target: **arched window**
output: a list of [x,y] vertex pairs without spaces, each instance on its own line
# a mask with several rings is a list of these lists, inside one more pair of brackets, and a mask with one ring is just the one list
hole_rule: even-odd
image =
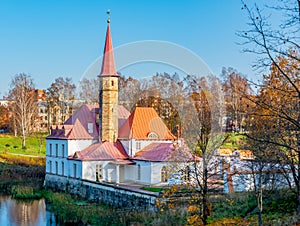
[[111,86],[114,86],[114,81],[111,81]]
[[61,173],[64,177],[64,162],[61,163],[62,171]]
[[102,165],[101,164],[97,164],[96,167],[96,181],[101,181],[99,180],[103,179]]
[[167,169],[164,165],[161,170],[161,182],[167,182],[168,176]]
[[141,167],[138,163],[137,174],[137,180],[141,180]]

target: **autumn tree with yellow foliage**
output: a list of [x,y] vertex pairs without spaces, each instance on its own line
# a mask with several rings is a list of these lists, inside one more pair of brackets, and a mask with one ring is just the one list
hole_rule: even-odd
[[[246,11],[249,19],[249,29],[240,32],[239,36],[245,40],[245,52],[257,54],[258,58],[254,65],[255,68],[261,71],[269,70],[271,72],[265,74],[262,82],[256,85],[259,87],[258,94],[255,98],[250,98],[255,106],[250,118],[249,125],[253,125],[247,137],[263,144],[268,144],[274,146],[273,155],[281,165],[289,164],[289,169],[282,168],[283,172],[292,171],[292,179],[285,177],[291,188],[295,190],[297,197],[297,214],[300,214],[300,83],[300,57],[299,53],[300,49],[299,40],[300,10],[300,0],[285,0],[274,3],[264,10],[275,10],[278,15],[281,16],[281,22],[278,26],[269,24],[269,18],[256,4],[254,7],[248,6],[244,1],[242,9]],[[259,127],[255,126],[254,121],[259,121]],[[256,131],[264,131],[264,133],[259,133]]]

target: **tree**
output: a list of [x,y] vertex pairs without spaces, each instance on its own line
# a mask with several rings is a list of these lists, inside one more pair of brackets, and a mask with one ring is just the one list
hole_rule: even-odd
[[148,107],[153,107],[164,122],[170,131],[176,136],[180,136],[180,129],[181,125],[179,113],[179,109],[182,105],[184,101],[183,83],[175,80],[174,78],[176,74],[172,77],[167,73],[160,74],[158,73],[151,77],[147,82],[147,89],[143,91],[138,100],[136,104],[137,106]]
[[135,107],[135,105],[138,101],[142,94],[142,88],[143,80],[139,80],[141,81],[135,79],[130,76],[127,79],[126,77],[121,75],[119,78],[119,103],[125,107],[126,109],[131,110]]
[[[172,130],[172,126],[179,132],[184,140],[179,140],[175,146],[175,150],[179,150],[179,153],[185,153],[186,148],[194,154],[194,161],[183,164],[175,156],[172,160],[173,164],[168,169],[169,173],[180,170],[185,178],[191,189],[191,196],[189,203],[196,208],[189,208],[191,217],[187,220],[191,223],[195,223],[200,221],[206,224],[210,213],[211,205],[209,201],[209,196],[216,186],[222,172],[215,170],[215,163],[213,156],[217,148],[221,145],[224,140],[222,132],[222,119],[225,115],[225,110],[221,84],[220,80],[212,76],[207,79],[205,77],[189,76],[180,80],[176,74],[172,76],[166,73],[160,74],[158,73],[148,79],[136,82],[137,93],[132,95],[127,95],[128,98],[135,96],[137,100],[137,105],[140,106],[154,107],[160,116],[163,118],[167,125],[171,125],[168,129]],[[177,210],[176,203],[171,196],[181,188],[176,187],[172,187],[170,191],[167,190],[160,203],[164,208],[171,209],[172,213]],[[126,82],[120,80],[124,91],[126,88]],[[130,81],[131,86],[134,83]],[[175,162],[179,162],[178,166]]]
[[[279,1],[278,6],[272,6],[267,9],[275,10],[282,15],[284,21],[277,27],[271,26],[267,17],[263,15],[261,10],[256,6],[252,9],[243,2],[243,9],[246,10],[249,20],[249,29],[240,33],[239,36],[244,38],[246,47],[243,51],[257,54],[259,56],[258,61],[254,64],[255,68],[263,70],[270,69],[269,75],[264,76],[263,82],[259,84],[260,88],[259,96],[251,101],[256,104],[256,110],[254,115],[260,116],[258,120],[265,118],[273,123],[273,128],[268,132],[273,134],[271,137],[259,137],[249,134],[249,138],[262,142],[275,145],[279,152],[277,156],[278,160],[284,163],[289,163],[292,173],[297,195],[297,213],[300,214],[300,115],[300,97],[299,74],[300,55],[299,54],[300,47],[298,43],[298,39],[300,19],[300,0],[288,0],[284,1]],[[261,123],[262,129],[267,129],[266,123]],[[287,181],[290,183],[288,176]]]
[[82,101],[87,104],[94,104],[99,102],[99,88],[100,84],[99,82],[100,80],[96,78],[97,79],[87,79],[85,78],[80,81],[80,87],[79,96],[81,100]]
[[[246,169],[250,170],[251,174],[250,181],[241,181],[241,183],[248,183],[253,184],[254,194],[256,198],[257,202],[258,216],[258,225],[263,225],[262,217],[263,209],[263,201],[265,194],[263,193],[271,192],[280,187],[282,177],[278,176],[283,173],[280,166],[280,162],[278,162],[278,152],[275,145],[265,142],[260,142],[260,138],[261,139],[271,140],[273,135],[269,130],[273,128],[274,122],[269,120],[268,117],[254,116],[251,121],[250,130],[247,135],[251,137],[255,137],[257,139],[248,139],[248,141],[245,148],[251,150],[255,158],[252,160],[247,162]],[[260,126],[263,122],[264,126]]]
[[71,78],[67,78],[59,77],[55,79],[55,80],[47,90],[46,98],[48,103],[48,111],[49,115],[48,116],[49,124],[61,124],[66,120],[68,116],[72,114],[73,103],[75,100],[75,91],[76,87],[73,83]]
[[223,85],[225,97],[227,114],[231,119],[231,124],[226,126],[232,128],[227,128],[227,130],[232,131],[242,131],[243,126],[244,127],[247,108],[249,105],[249,100],[243,96],[251,94],[251,89],[250,85],[247,80],[243,75],[232,68],[222,68],[222,77],[225,79]]
[[11,88],[9,92],[9,99],[12,100],[12,112],[16,127],[17,131],[21,133],[22,139],[22,148],[25,148],[27,135],[29,135],[33,128],[37,112],[37,99],[35,95],[35,90],[34,86],[33,81],[29,75],[23,73],[19,73],[13,78],[11,82]]
[[[222,106],[222,97],[221,84],[216,77],[210,77],[207,79],[203,77],[199,79],[198,77],[189,75],[185,79],[186,89],[186,93],[189,97],[190,108],[185,105],[186,113],[183,117],[183,135],[193,153],[201,158],[200,162],[195,162],[193,169],[193,179],[190,185],[195,188],[193,190],[193,199],[191,200],[197,207],[193,213],[198,215],[205,226],[209,215],[209,192],[213,190],[211,187],[216,181],[216,175],[220,176],[222,172],[213,171],[215,164],[213,156],[217,148],[219,148],[226,138],[222,133],[222,119],[225,115],[223,110],[225,106]],[[220,94],[214,93],[215,90],[219,90]]]
[[[300,178],[299,169],[299,162],[300,158],[299,153],[299,133],[300,129],[299,118],[299,99],[297,96],[297,91],[286,80],[273,64],[272,66],[270,75],[265,75],[263,83],[258,96],[253,100],[256,105],[254,110],[251,115],[251,124],[249,133],[246,135],[251,139],[260,142],[261,146],[268,144],[268,146],[272,146],[276,152],[273,151],[273,156],[276,156],[276,160],[282,167],[282,171],[287,173],[286,178],[292,189],[295,184],[297,196],[300,194],[300,187],[299,182]],[[299,87],[299,70],[298,70],[300,63],[291,59],[287,59],[280,56],[277,59],[282,68],[282,70],[289,74],[289,79]],[[289,170],[292,171],[292,182],[289,173],[286,169],[286,165],[289,165]],[[262,132],[258,133],[258,131],[265,131],[264,134]],[[297,202],[299,206],[299,200]]]

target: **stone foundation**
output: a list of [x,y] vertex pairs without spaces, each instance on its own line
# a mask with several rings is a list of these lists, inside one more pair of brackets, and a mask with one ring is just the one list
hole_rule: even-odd
[[132,209],[141,209],[153,211],[156,209],[155,203],[157,198],[159,195],[143,193],[144,192],[134,191],[128,188],[121,187],[114,185],[81,180],[70,178],[54,175],[46,174],[45,183],[45,187],[57,191],[62,191],[67,192],[71,194],[76,195],[95,202],[100,202],[111,206]]

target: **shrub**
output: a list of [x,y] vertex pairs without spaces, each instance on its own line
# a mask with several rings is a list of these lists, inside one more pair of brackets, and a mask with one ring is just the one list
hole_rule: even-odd
[[16,199],[34,199],[41,198],[41,194],[37,192],[34,191],[33,187],[29,186],[25,186],[17,185],[12,187],[12,197]]
[[22,165],[27,166],[35,165],[40,166],[44,166],[46,165],[46,161],[45,157],[38,157],[32,158],[34,157],[21,156],[6,154],[0,154],[0,159],[2,159],[6,161],[7,163],[14,164]]

